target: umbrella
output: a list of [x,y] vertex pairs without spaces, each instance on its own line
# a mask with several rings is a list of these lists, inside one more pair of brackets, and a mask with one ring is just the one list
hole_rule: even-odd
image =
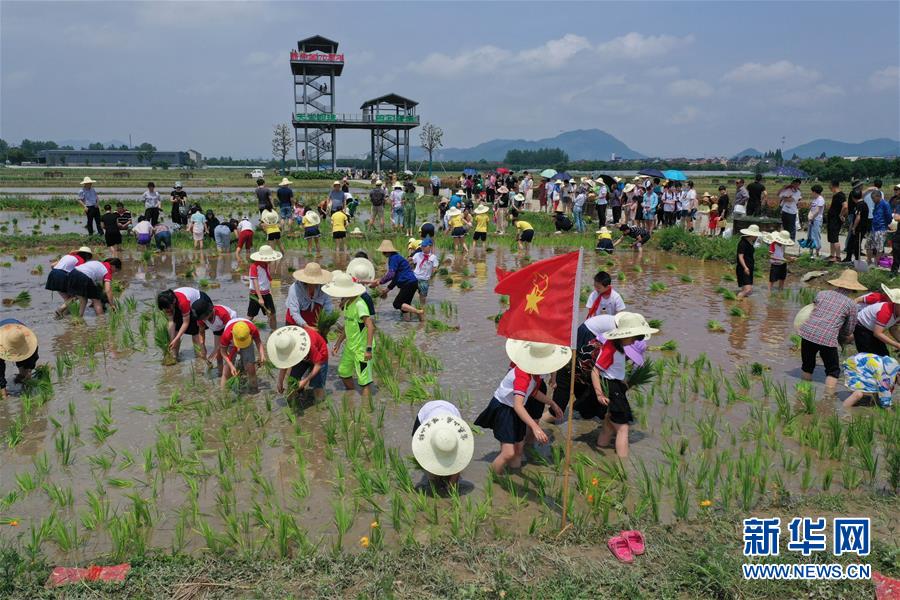
[[667,170],[662,173],[663,177],[669,180],[674,181],[685,181],[689,178],[682,172],[678,170]]
[[787,177],[804,179],[809,177],[808,173],[798,168],[790,166],[780,166],[772,172],[774,176],[781,177]]
[[567,181],[572,178],[567,172],[560,172],[562,173],[557,173],[551,177],[554,179],[563,181]]
[[540,173],[541,177],[549,179],[552,178],[557,175],[557,171],[553,169],[546,169]]
[[476,174],[477,170],[471,167],[467,167],[462,171],[464,175],[468,176],[472,176]]
[[499,174],[506,174],[510,172],[509,168],[501,167],[499,168],[497,168],[496,171]]
[[413,172],[409,170],[405,170],[404,173],[404,175],[412,177],[414,174]]
[[617,185],[617,183],[613,177],[605,174],[601,174],[596,176],[594,180],[599,179],[603,181],[608,187],[613,187]]
[[647,168],[649,169],[642,169],[638,171],[638,175],[642,175],[650,177],[659,178],[666,178],[665,174],[661,171],[657,169],[653,169]]

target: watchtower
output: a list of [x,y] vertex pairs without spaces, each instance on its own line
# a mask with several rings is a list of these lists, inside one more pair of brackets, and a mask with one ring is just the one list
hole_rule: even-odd
[[383,159],[386,162],[393,162],[397,172],[401,171],[401,156],[403,161],[402,165],[404,170],[409,166],[409,144],[410,130],[418,125],[418,118],[415,113],[417,102],[395,94],[388,94],[362,103],[363,119],[376,125],[371,129],[371,155],[373,159],[373,170],[380,173]]

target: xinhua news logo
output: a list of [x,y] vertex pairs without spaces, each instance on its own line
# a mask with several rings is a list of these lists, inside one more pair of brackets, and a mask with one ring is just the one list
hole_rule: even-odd
[[[861,557],[868,556],[871,549],[870,518],[834,518],[830,530],[826,518],[795,517],[787,526],[789,540],[786,546],[787,551],[809,557],[814,554],[830,551],[834,557],[851,554]],[[858,563],[843,564],[833,563],[746,563],[742,565],[743,579],[820,580],[866,580],[871,578],[871,565]],[[781,518],[751,518],[743,520],[743,554],[747,557],[779,557],[782,528]]]

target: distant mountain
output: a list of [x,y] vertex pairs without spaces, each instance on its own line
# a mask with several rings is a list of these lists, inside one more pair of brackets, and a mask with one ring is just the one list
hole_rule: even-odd
[[857,143],[851,143],[827,139],[818,139],[783,151],[784,158],[789,159],[796,155],[802,158],[818,158],[823,152],[827,156],[889,157],[894,156],[900,156],[900,141],[887,138],[878,138]]
[[[646,158],[644,155],[631,149],[624,143],[606,132],[595,129],[564,132],[554,137],[537,140],[511,139],[494,139],[470,148],[441,148],[435,154],[435,159],[450,161],[477,161],[483,159],[489,161],[503,161],[508,150],[536,150],[542,148],[559,148],[566,152],[571,160],[609,160],[613,153],[619,158]],[[416,160],[427,158],[427,153],[420,147],[411,148],[411,157]]]
[[[60,146],[71,146],[75,149],[86,148],[92,143],[96,143],[96,140],[80,139],[68,139],[66,140],[58,140],[57,143]],[[116,147],[129,144],[127,142],[118,140],[110,140],[102,142],[105,148],[112,144]]]
[[734,160],[740,159],[746,157],[751,157],[755,158],[763,156],[763,152],[751,147],[744,150],[734,155],[732,158]]

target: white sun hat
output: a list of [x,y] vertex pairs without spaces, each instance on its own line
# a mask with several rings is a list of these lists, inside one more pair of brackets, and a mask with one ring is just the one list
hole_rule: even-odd
[[90,247],[84,246],[82,246],[77,249],[77,252],[81,252],[93,255],[93,253]]
[[511,361],[522,370],[530,374],[541,375],[555,372],[569,362],[571,358],[571,349],[567,347],[553,344],[512,339],[506,339],[506,352]]
[[900,304],[900,288],[894,289],[888,287],[882,283],[881,286],[883,293],[888,296],[891,303]]
[[349,274],[343,271],[336,270],[332,272],[332,281],[322,286],[322,291],[331,297],[340,298],[350,298],[358,296],[365,292],[365,286],[354,281],[353,277]]
[[284,177],[279,184],[279,186],[287,186],[292,184],[292,182],[286,177]]
[[753,224],[748,227],[744,229],[739,230],[740,234],[746,236],[751,236],[760,237],[763,233],[759,228],[757,224]]
[[276,368],[283,369],[292,367],[298,364],[308,355],[311,345],[310,334],[300,326],[285,326],[274,331],[268,338],[266,345],[267,354],[270,361]]
[[794,330],[799,333],[800,328],[810,317],[815,307],[815,303],[810,303],[801,308],[795,317],[793,322]]
[[257,252],[251,254],[250,259],[255,262],[271,262],[279,260],[283,257],[282,253],[274,250],[270,245],[262,245]]
[[420,425],[414,433],[411,444],[413,455],[424,471],[437,476],[448,476],[458,474],[470,463],[474,449],[474,439],[469,425],[463,420],[448,413],[444,413],[433,416]]
[[369,259],[362,257],[358,257],[351,260],[346,267],[346,273],[350,275],[355,281],[370,281],[375,279],[376,273],[374,265]]
[[652,334],[658,333],[658,329],[650,327],[646,319],[641,315],[637,313],[627,312],[620,312],[615,315],[616,328],[603,334],[606,339],[611,340],[627,338],[631,337],[644,336],[644,340],[649,339]]
[[80,185],[91,184],[92,184],[97,182],[89,177],[90,176],[85,176],[82,181]]
[[309,222],[312,224],[309,226],[317,226],[320,224],[321,220],[320,216],[317,210],[313,209],[304,214],[304,217],[309,216]]

